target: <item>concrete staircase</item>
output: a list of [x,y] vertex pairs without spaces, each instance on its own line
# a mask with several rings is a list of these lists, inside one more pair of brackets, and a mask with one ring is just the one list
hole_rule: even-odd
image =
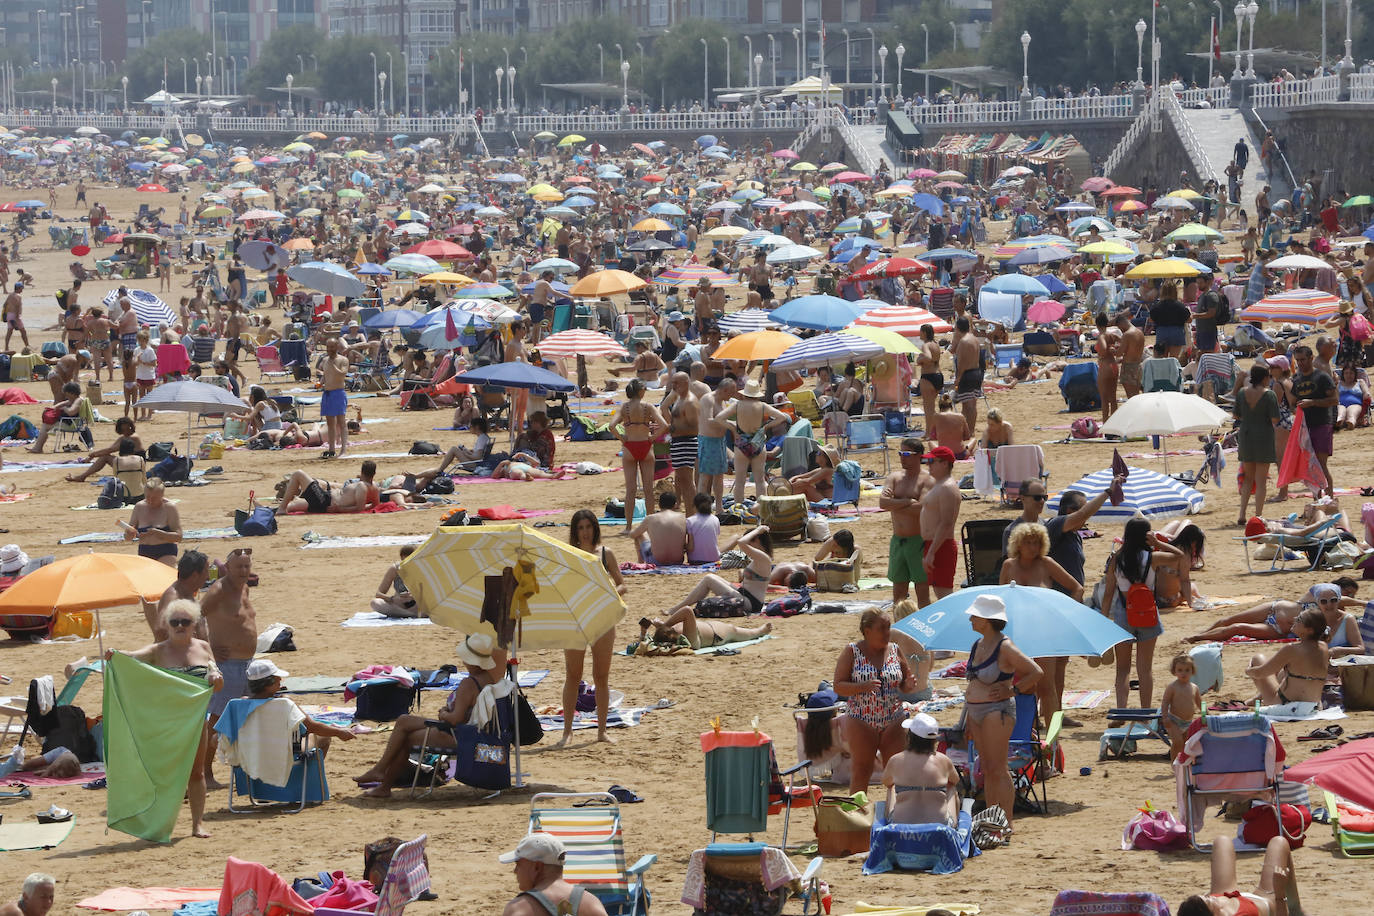
[[[881,163],[886,162],[890,173],[896,176],[898,157],[886,139],[885,127],[880,124],[851,126],[852,135],[846,138],[856,159],[867,166],[876,171]],[[862,151],[851,147],[856,146],[862,147]]]
[[1288,195],[1290,189],[1280,163],[1275,163],[1275,171],[1281,173],[1270,176],[1265,173],[1259,153],[1262,138],[1239,109],[1227,108],[1209,109],[1183,109],[1184,116],[1208,159],[1218,181],[1225,184],[1225,170],[1231,161],[1235,144],[1240,137],[1245,137],[1250,153],[1241,181],[1241,201],[1247,210],[1253,210],[1252,202],[1255,195],[1265,183],[1272,186],[1271,201]]

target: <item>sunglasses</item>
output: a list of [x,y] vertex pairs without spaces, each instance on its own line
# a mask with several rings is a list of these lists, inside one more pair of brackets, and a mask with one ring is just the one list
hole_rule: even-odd
[[253,548],[235,548],[229,552],[228,556],[232,558],[238,556],[251,556],[253,552]]
[[1339,598],[1322,598],[1318,599],[1318,603],[1323,604],[1339,604],[1341,599]]
[[1047,494],[1023,494],[1023,498],[1035,500],[1039,501],[1043,501],[1047,499]]
[[899,451],[899,457],[905,458],[908,457],[922,457],[923,453],[914,451]]
[[193,621],[188,618],[178,618],[176,619],[172,619],[168,621],[169,626],[176,628],[189,627],[193,625]]

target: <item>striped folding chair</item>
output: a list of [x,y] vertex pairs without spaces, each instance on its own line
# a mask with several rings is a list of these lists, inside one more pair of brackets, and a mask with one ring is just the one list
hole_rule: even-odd
[[642,876],[657,861],[657,855],[647,854],[627,868],[623,845],[622,825],[617,799],[608,793],[537,793],[531,800],[529,832],[544,832],[557,837],[566,847],[564,878],[571,883],[582,886],[598,898],[610,916],[642,916],[648,912],[649,899]]

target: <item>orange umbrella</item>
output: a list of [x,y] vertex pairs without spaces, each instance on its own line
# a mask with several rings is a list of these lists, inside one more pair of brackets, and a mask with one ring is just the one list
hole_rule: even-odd
[[772,361],[790,346],[801,341],[801,337],[785,332],[766,330],[742,334],[725,342],[712,355],[713,359],[722,360]]
[[134,555],[92,552],[62,560],[40,568],[20,579],[0,596],[0,613],[50,615],[63,611],[92,610],[134,604],[142,600],[156,602],[176,578],[176,569],[154,560]]
[[305,238],[298,237],[290,239],[281,246],[286,250],[311,250],[315,247],[313,241]]
[[631,227],[632,231],[651,232],[670,231],[675,227],[663,220],[651,217],[640,220]]
[[608,269],[589,274],[570,288],[569,295],[573,297],[599,297],[613,295],[639,289],[648,285],[646,281],[628,272],[614,269]]

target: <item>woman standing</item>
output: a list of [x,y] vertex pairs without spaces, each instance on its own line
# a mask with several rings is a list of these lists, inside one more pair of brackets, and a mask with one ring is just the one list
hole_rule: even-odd
[[1244,525],[1248,517],[1247,508],[1253,490],[1257,512],[1262,510],[1266,499],[1269,465],[1277,461],[1275,432],[1281,420],[1278,398],[1270,388],[1270,370],[1264,363],[1258,362],[1250,369],[1249,382],[1236,396],[1233,414],[1238,421],[1238,458],[1242,466],[1240,482],[1240,507],[1237,525]]
[[944,379],[941,369],[941,349],[936,341],[933,326],[925,324],[920,327],[921,344],[916,359],[920,375],[919,387],[923,405],[923,415],[926,419],[927,438],[930,437],[930,418],[935,417],[937,410],[937,399],[944,386]]
[[1121,333],[1111,325],[1105,311],[1099,313],[1096,318],[1098,337],[1095,343],[1097,355],[1097,382],[1101,404],[1102,420],[1104,424],[1118,408],[1118,395],[1120,364],[1120,351]]
[[988,807],[1000,806],[1010,824],[1013,815],[1014,793],[1008,762],[1010,737],[1016,722],[1016,693],[1033,693],[1043,675],[1042,669],[1015,646],[1003,633],[1008,622],[1004,600],[994,595],[978,595],[966,612],[979,638],[971,648],[968,660],[965,723],[967,732],[981,759],[985,782],[985,799]]
[[1150,318],[1155,327],[1156,344],[1164,347],[1166,356],[1178,358],[1186,346],[1186,328],[1192,316],[1191,312],[1178,298],[1178,287],[1176,281],[1168,280],[1163,283],[1159,292],[1159,300],[1150,310]]
[[[1288,357],[1280,355],[1268,358],[1267,362],[1271,374],[1270,389],[1275,395],[1279,410],[1279,420],[1274,428],[1275,454],[1280,458],[1284,455],[1292,428],[1297,400],[1292,390],[1291,369]],[[1279,488],[1275,501],[1286,501],[1288,497],[1288,486],[1284,485]],[[1262,509],[1262,503],[1256,506],[1257,512]]]
[[1152,707],[1153,684],[1152,662],[1155,645],[1163,631],[1154,597],[1155,565],[1187,562],[1181,551],[1159,540],[1152,531],[1148,519],[1134,518],[1126,523],[1120,549],[1108,560],[1104,590],[1104,601],[1110,600],[1110,618],[1132,635],[1132,643],[1123,643],[1116,648],[1116,699],[1118,707],[1127,707],[1134,643],[1141,708]]
[[636,378],[626,385],[627,400],[622,404],[611,426],[623,445],[623,470],[625,482],[625,511],[626,525],[623,534],[627,535],[634,525],[637,481],[642,483],[647,513],[654,482],[654,467],[653,442],[659,431],[669,426],[657,407],[642,402],[646,386]]
[[[220,691],[224,680],[217,666],[209,642],[192,637],[193,631],[202,614],[194,601],[182,599],[170,602],[163,614],[163,623],[169,635],[167,639],[149,645],[129,655],[136,660],[192,677],[204,679],[214,692]],[[204,727],[191,771],[187,788],[192,820],[192,836],[200,838],[210,837],[202,825],[206,795],[205,773],[209,728],[207,723]],[[112,656],[114,650],[107,650],[106,661]]]
[[875,753],[880,755],[884,765],[903,749],[904,743],[902,731],[903,709],[901,693],[915,691],[916,680],[898,646],[891,638],[892,621],[887,611],[869,609],[862,614],[860,622],[861,639],[846,645],[838,658],[834,679],[834,691],[848,700],[844,729],[845,740],[851,750],[852,762],[849,791],[853,793],[867,789],[872,774]]
[[[574,547],[597,556],[616,587],[618,593],[623,596],[627,590],[614,554],[601,543],[601,530],[595,514],[589,509],[579,509],[571,520],[570,542]],[[610,692],[609,683],[609,671],[615,646],[615,630],[613,626],[591,644],[593,681],[598,722],[598,741],[614,743],[614,739],[607,735],[607,725]],[[558,744],[564,744],[571,738],[573,718],[584,669],[586,649],[565,650],[565,680],[562,699],[564,712],[563,735]]]

